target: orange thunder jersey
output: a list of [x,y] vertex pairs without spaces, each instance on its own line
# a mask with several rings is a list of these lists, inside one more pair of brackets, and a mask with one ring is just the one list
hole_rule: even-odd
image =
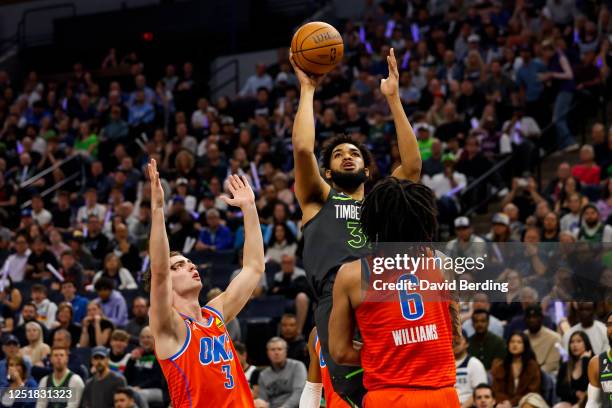
[[218,408],[233,408],[254,407],[253,398],[247,380],[238,360],[237,355],[220,313],[209,306],[203,306],[202,313],[206,323],[202,324],[186,316],[181,314],[187,327],[187,336],[183,346],[173,357],[159,361],[168,385],[173,408],[213,407]]
[[[368,288],[363,301],[356,311],[356,318],[363,340],[363,346],[361,350],[361,363],[364,370],[364,386],[369,391],[390,388],[417,389],[437,389],[445,387],[453,387],[456,381],[455,361],[452,346],[452,329],[449,308],[448,293],[433,293],[420,291],[418,281],[424,279],[430,282],[443,282],[441,272],[434,270],[420,270],[413,274],[397,271],[393,271],[385,275],[374,275],[370,273],[372,269],[372,258],[361,260],[362,276],[367,276]],[[408,290],[386,290],[382,292],[375,291],[374,279],[381,279],[385,282],[410,282],[414,285]]]
[[347,402],[346,402],[334,391],[333,387],[327,366],[322,353],[319,340],[318,341],[318,334],[315,338],[315,351],[318,356],[325,401],[326,401],[326,407],[329,408],[343,407],[350,408]]

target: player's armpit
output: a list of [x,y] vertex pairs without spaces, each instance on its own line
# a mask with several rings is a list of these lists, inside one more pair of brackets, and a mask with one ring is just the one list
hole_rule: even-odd
[[358,261],[349,264],[345,264],[339,269],[333,290],[333,303],[332,312],[329,321],[329,347],[330,355],[337,364],[360,366],[360,352],[354,349],[353,344],[353,336],[356,324],[353,306],[351,303],[351,290],[354,285],[354,279],[357,278],[357,286],[359,289],[359,283],[360,271],[353,270],[360,265]]

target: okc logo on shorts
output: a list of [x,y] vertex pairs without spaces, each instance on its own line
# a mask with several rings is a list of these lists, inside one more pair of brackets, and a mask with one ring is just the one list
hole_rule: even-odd
[[207,365],[212,362],[216,364],[217,363],[231,361],[233,360],[233,354],[230,348],[225,346],[229,341],[226,334],[210,337],[202,337],[200,340],[200,353],[199,357],[201,365]]

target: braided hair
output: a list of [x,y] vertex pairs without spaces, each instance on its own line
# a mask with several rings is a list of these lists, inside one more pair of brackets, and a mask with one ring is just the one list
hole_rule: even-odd
[[433,242],[437,229],[437,209],[435,196],[432,190],[423,184],[391,177],[387,177],[376,184],[371,192],[367,194],[362,205],[360,217],[363,230],[370,242]]

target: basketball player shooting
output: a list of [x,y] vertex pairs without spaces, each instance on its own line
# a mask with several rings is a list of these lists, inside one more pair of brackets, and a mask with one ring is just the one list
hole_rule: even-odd
[[[589,384],[587,391],[587,402],[585,408],[608,408],[612,407],[612,348],[591,358],[589,362],[588,371]],[[611,348],[612,346],[612,313],[609,313],[606,318],[607,336]]]
[[155,341],[155,352],[168,384],[173,407],[254,407],[253,398],[225,324],[234,318],[245,305],[264,273],[264,260],[263,241],[252,191],[245,177],[230,176],[229,187],[232,197],[222,197],[228,205],[240,207],[244,215],[245,238],[243,267],[240,273],[229,285],[227,290],[203,307],[199,305],[198,297],[203,285],[196,266],[179,252],[170,252],[164,217],[164,194],[155,160],[151,160],[147,168],[151,184],[151,199],[152,219],[149,252],[151,266],[149,274],[145,275],[145,289],[150,290],[151,304],[149,313],[150,325]]
[[[338,272],[333,291],[333,308],[330,320],[329,333],[331,358],[339,364],[362,366],[364,370],[363,382],[367,392],[363,401],[364,408],[376,407],[415,408],[461,407],[454,387],[456,376],[454,356],[452,347],[454,339],[460,331],[459,309],[456,301],[444,294],[434,301],[429,295],[391,290],[381,293],[370,290],[363,292],[362,277],[370,283],[373,260],[372,255],[343,265]],[[433,242],[437,225],[435,195],[429,188],[419,183],[388,177],[378,183],[364,200],[361,212],[361,225],[366,236],[371,243],[383,242],[406,243],[407,252],[413,242],[415,249],[423,248],[423,243]],[[386,276],[388,283],[418,278],[440,283],[443,279],[443,271],[432,268],[417,271],[413,276],[401,270]],[[351,334],[357,325],[360,329],[364,346],[359,350],[354,348]],[[433,256],[431,249],[426,249],[427,256]],[[377,279],[385,275],[375,275]]]
[[[346,135],[337,136],[330,140],[322,156],[324,178],[320,172],[314,151],[315,145],[314,94],[323,77],[310,76],[300,69],[291,55],[291,61],[300,83],[300,101],[293,128],[292,139],[295,168],[295,193],[303,213],[302,220],[304,239],[303,259],[305,271],[317,297],[315,319],[324,359],[327,363],[335,391],[353,406],[357,405],[365,393],[359,368],[338,366],[329,358],[328,345],[328,323],[332,305],[332,288],[338,268],[344,263],[358,258],[365,253],[367,242],[359,224],[359,211],[364,194],[364,186],[369,176],[369,167],[372,159],[369,150]],[[386,99],[393,116],[402,164],[392,172],[394,177],[416,181],[420,178],[421,158],[416,138],[403,108],[399,95],[399,73],[393,48],[390,53],[387,58],[389,73],[388,78],[382,80],[380,88]]]

